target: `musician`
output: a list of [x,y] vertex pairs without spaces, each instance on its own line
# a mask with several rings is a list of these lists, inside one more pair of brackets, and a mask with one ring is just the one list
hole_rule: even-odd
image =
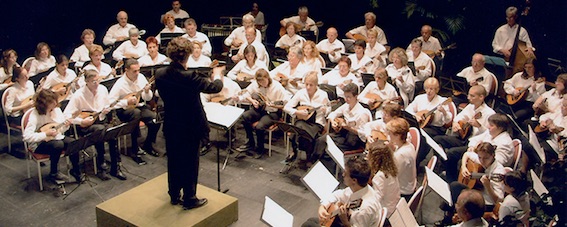
[[168,13],[166,13],[163,17],[162,22],[165,26],[156,37],[156,38],[158,41],[158,43],[161,43],[161,34],[164,33],[184,33],[186,32],[175,24],[175,19],[173,15]]
[[13,67],[11,81],[14,84],[9,88],[7,88],[5,92],[9,92],[6,97],[6,100],[4,106],[5,107],[4,112],[8,117],[9,122],[17,125],[21,125],[21,120],[25,110],[33,107],[34,103],[33,98],[25,103],[24,100],[28,99],[34,95],[35,93],[33,82],[29,80],[28,76],[28,72],[23,68],[17,66]]
[[361,84],[362,84],[362,79],[360,75],[360,73],[372,72],[374,71],[374,63],[371,58],[365,55],[366,42],[363,40],[356,40],[354,44],[354,48],[355,54],[351,54],[347,57],[351,60],[351,66],[350,71],[356,74],[358,79]]
[[[240,152],[246,152],[252,150],[256,151],[255,152],[254,158],[258,159],[262,157],[265,152],[264,144],[265,142],[265,131],[282,117],[282,106],[291,98],[280,83],[273,81],[268,72],[264,69],[259,69],[255,75],[256,80],[246,88],[247,92],[242,97],[252,104],[253,107],[243,113],[242,118],[243,122],[242,123],[246,132],[247,140],[246,144],[239,147],[236,150]],[[261,95],[267,99],[265,103],[260,103],[254,96]],[[272,102],[283,101],[279,108]],[[253,132],[256,132],[256,144],[255,141]],[[259,122],[255,125],[253,124]]]
[[[293,94],[297,93],[297,91],[305,87],[305,84],[303,80],[305,76],[309,72],[307,66],[300,61],[303,59],[303,53],[301,47],[291,47],[287,55],[288,61],[281,64],[277,67],[270,71],[270,76],[272,79],[282,83],[286,90]],[[320,76],[319,72],[317,76]]]
[[398,178],[401,196],[408,200],[416,189],[417,181],[416,158],[416,149],[413,144],[407,141],[407,138],[409,130],[409,124],[405,119],[397,117],[391,120],[386,125],[386,130],[390,143],[391,148],[394,150],[394,157],[398,171]]
[[510,123],[506,115],[500,113],[496,113],[488,118],[488,130],[479,135],[470,138],[468,145],[468,151],[473,151],[475,146],[481,142],[488,142],[495,146],[496,146],[495,153],[495,159],[501,164],[506,167],[513,167],[514,163],[513,155],[514,153],[514,149],[511,136],[507,131]]
[[386,48],[382,44],[378,43],[377,38],[378,34],[376,30],[369,30],[368,32],[368,36],[366,42],[366,47],[364,53],[364,55],[372,59],[372,60],[377,67],[375,68],[386,67],[386,61],[387,55]]
[[[343,173],[344,184],[349,188],[335,190],[329,198],[323,198],[318,210],[318,218],[309,218],[301,227],[320,227],[322,223],[328,222],[332,215],[328,211],[333,204],[340,204],[340,211],[337,217],[333,223],[337,223],[341,226],[378,226],[381,215],[382,206],[380,204],[380,198],[374,189],[367,184],[371,176],[371,171],[370,167],[366,161],[361,159],[350,159],[345,162],[345,170]],[[359,207],[356,206],[351,209],[348,208],[349,205],[354,204],[356,200],[362,200]]]
[[265,64],[267,67],[269,63],[269,56],[267,51],[265,47],[260,41],[256,41],[255,37],[257,36],[258,32],[258,30],[253,27],[250,27],[246,28],[245,33],[246,42],[241,45],[237,55],[232,56],[232,60],[237,63],[239,61],[244,59],[244,57],[243,53],[245,48],[250,45],[254,46],[255,48],[258,60]]
[[432,76],[436,76],[433,73],[434,62],[429,56],[422,51],[422,41],[418,39],[413,39],[410,45],[411,49],[407,54],[409,62],[413,62],[414,68],[412,69],[416,78],[416,91],[423,91],[423,81]]
[[173,0],[172,3],[172,9],[165,13],[171,15],[176,19],[190,18],[189,14],[185,11],[186,10],[181,9],[181,2],[178,0]]
[[[469,86],[481,85],[485,88],[486,94],[490,94],[491,90],[492,90],[494,74],[489,71],[485,68],[485,60],[483,55],[479,53],[475,53],[472,57],[471,66],[467,67],[457,74],[458,78],[459,77],[465,78]],[[462,103],[466,103],[466,99],[463,96],[465,95],[456,95],[453,99],[453,101],[457,106]]]
[[534,114],[534,111],[531,107],[539,96],[546,92],[545,85],[545,79],[535,65],[536,61],[534,58],[529,58],[524,64],[524,70],[515,74],[512,78],[504,81],[504,91],[509,95],[516,97],[527,91],[526,98],[511,106],[514,111],[515,118],[517,122],[523,122]]
[[[83,70],[94,70],[98,72],[99,78],[99,79],[104,80],[113,78],[116,73],[115,69],[111,68],[111,66],[101,61],[103,57],[103,50],[101,46],[99,45],[93,44],[89,50],[89,56],[91,60],[91,62],[87,65],[83,67]],[[84,86],[84,78],[79,79],[79,84],[81,87]]]
[[409,103],[413,100],[415,88],[415,77],[412,72],[408,65],[408,58],[405,51],[401,48],[394,48],[389,54],[389,58],[392,63],[391,63],[385,68],[389,76],[393,83],[399,90],[400,95],[404,103],[404,106],[408,106]]
[[240,61],[228,72],[227,77],[233,80],[239,80],[245,78],[238,78],[237,75],[242,73],[242,74],[251,76],[256,74],[259,69],[263,69],[268,70],[266,65],[257,58],[256,49],[253,45],[245,47],[243,54],[245,56],[244,61]]
[[[64,112],[66,118],[70,119],[71,123],[76,125],[77,134],[81,136],[87,135],[96,131],[106,130],[106,116],[110,111],[112,107],[108,107],[108,91],[106,87],[99,84],[98,73],[92,69],[85,72],[85,79],[86,85],[75,92],[72,96]],[[117,149],[117,143],[115,138],[108,141],[109,151],[111,159],[110,174],[118,179],[123,180],[127,179],[120,169],[118,164],[121,160],[120,155]],[[109,170],[104,157],[105,151],[104,144],[105,140],[95,144],[97,155],[97,167],[98,171],[97,175],[102,181],[111,180],[105,173]],[[82,112],[100,113],[97,115],[84,118],[78,116],[74,117],[73,113]]]
[[292,22],[287,22],[285,26],[286,34],[280,37],[280,39],[276,42],[275,47],[277,48],[288,49],[293,46],[297,46],[302,47],[304,42],[305,42],[305,38],[301,37],[300,35],[296,34],[297,32],[296,24]]
[[448,104],[440,105],[448,99],[439,95],[438,94],[440,87],[439,82],[436,78],[432,77],[425,80],[424,85],[425,90],[425,94],[418,95],[406,109],[407,112],[415,116],[417,121],[421,122],[425,120],[423,115],[418,114],[419,112],[424,111],[429,111],[433,109],[433,108],[437,108],[433,114],[432,118],[428,124],[423,128],[425,132],[432,137],[439,135],[444,135],[446,130],[445,131],[444,125],[450,123],[452,119],[452,114],[449,109]]
[[124,59],[127,58],[137,59],[147,54],[148,54],[147,45],[143,40],[139,40],[139,30],[136,28],[131,28],[128,33],[130,39],[124,42],[114,51],[112,55],[115,61],[120,61]]
[[[291,140],[293,149],[285,160],[288,162],[294,161],[297,156],[298,145],[309,154],[313,153],[314,140],[319,137],[326,123],[326,116],[331,112],[330,103],[327,93],[324,91],[318,88],[318,79],[317,72],[311,71],[306,75],[304,80],[305,84],[305,88],[298,91],[284,107],[284,111],[292,117],[298,118],[293,125],[304,130],[309,134],[310,138],[299,137],[297,142],[293,137]],[[298,110],[297,106],[307,106],[315,108],[312,116],[308,118],[309,114],[309,110]]]
[[[424,52],[431,52],[434,56],[443,58],[444,54],[441,45],[439,41],[436,37],[432,36],[432,27],[429,25],[423,25],[420,30],[421,36],[414,38],[422,41],[421,50]],[[407,52],[410,52],[413,41],[409,44],[407,48]]]
[[400,117],[402,117],[402,114],[400,105],[396,103],[389,102],[384,104],[382,118],[369,122],[364,125],[364,135],[365,133],[367,143],[373,143],[380,138],[376,138],[372,137],[372,131],[376,131],[381,132],[386,137],[386,124],[393,119]]
[[[208,200],[204,198],[200,199],[196,197],[199,166],[199,150],[201,138],[208,135],[210,130],[206,118],[199,96],[200,92],[211,93],[220,92],[223,86],[220,80],[221,75],[216,67],[213,71],[214,82],[210,82],[206,76],[185,70],[186,61],[192,52],[192,44],[184,38],[177,37],[168,42],[167,53],[172,62],[168,67],[158,69],[156,76],[156,85],[164,102],[165,112],[167,116],[164,120],[164,133],[168,155],[168,182],[170,201],[172,205],[182,204],[184,209],[192,209],[205,205]],[[179,196],[183,189],[183,199]]]
[[55,66],[56,62],[55,57],[51,55],[51,51],[49,46],[48,44],[44,42],[39,42],[34,53],[35,58],[32,60],[30,68],[28,73],[29,77],[32,77],[38,74],[46,71]]
[[[400,199],[400,188],[397,176],[398,176],[398,169],[393,155],[394,151],[388,145],[383,142],[379,142],[372,144],[368,150],[367,160],[374,174],[372,180],[372,187],[380,197],[380,204],[388,209],[388,211],[395,211],[397,203]],[[388,217],[394,212],[389,212]]]
[[[555,87],[544,93],[537,98],[532,107],[534,111],[555,113],[560,112],[561,103],[564,97],[567,92],[567,74],[563,73],[557,77],[555,83]],[[544,111],[537,110],[539,109],[544,110]]]
[[7,49],[2,52],[2,58],[0,61],[0,91],[1,91],[12,85],[12,77],[13,67],[18,66],[17,59],[17,54],[15,50],[11,49]]
[[114,45],[116,41],[117,42],[121,42],[126,40],[129,39],[129,31],[131,28],[135,28],[136,26],[128,23],[128,16],[126,12],[125,11],[121,11],[117,14],[117,18],[118,23],[109,27],[103,39],[103,44],[108,46],[110,45]]
[[[515,7],[508,7],[506,10],[506,19],[507,23],[501,26],[496,30],[494,38],[492,42],[493,52],[499,54],[503,55],[507,60],[511,55],[513,45],[515,41],[518,30],[519,24],[517,24],[518,16],[518,9]],[[527,30],[523,27],[521,27],[518,39],[526,43],[526,49],[529,57],[533,57],[534,55],[533,51],[535,51],[530,40]]]
[[196,41],[192,41],[193,48],[193,52],[191,56],[189,58],[186,66],[187,68],[204,67],[208,67],[210,66],[212,61],[209,57],[202,54],[202,50],[203,44],[200,42]]
[[317,49],[323,54],[327,54],[328,58],[330,62],[326,62],[329,63],[334,63],[338,62],[338,61],[345,52],[345,47],[343,43],[339,40],[337,39],[338,35],[336,28],[332,27],[331,27],[327,29],[327,33],[326,35],[327,39],[324,39],[317,44]]
[[253,16],[255,18],[254,23],[257,25],[265,25],[264,13],[263,12],[259,10],[259,6],[255,1],[252,6],[252,9],[248,14]]
[[354,83],[358,86],[362,86],[362,84],[358,78],[351,72],[351,60],[349,57],[343,56],[338,62],[337,66],[338,70],[334,69],[325,74],[322,78],[321,84],[326,84],[336,86],[336,91],[337,97],[345,98],[343,90],[344,86],[350,83]]
[[[56,65],[55,70],[48,74],[42,86],[44,90],[45,89],[50,89],[61,97],[66,95],[66,93],[71,94],[74,90],[79,88],[79,85],[76,80],[77,76],[74,71],[68,68],[69,63],[69,59],[64,55],[58,55],[56,58]],[[62,102],[60,107],[64,110],[68,101]],[[68,100],[71,98],[68,94],[64,99],[59,101]],[[60,86],[60,84],[65,84],[65,86]],[[54,87],[57,86],[57,88]]]
[[83,67],[84,63],[91,60],[89,56],[89,49],[93,45],[95,37],[95,32],[91,29],[84,29],[81,35],[81,39],[84,43],[82,45],[74,49],[73,53],[70,58],[70,62],[75,62],[75,67]]
[[[366,139],[363,128],[366,123],[372,121],[372,117],[369,110],[363,107],[357,100],[358,92],[358,85],[351,83],[344,86],[344,91],[345,103],[329,114],[327,118],[331,123],[332,131],[329,135],[336,145],[343,151],[354,150],[362,147]],[[308,166],[322,157],[327,147],[327,142],[326,137],[319,137],[316,141],[314,154],[308,154]],[[344,125],[336,119],[341,117],[344,121]]]
[[198,26],[197,25],[195,20],[191,18],[189,18],[185,20],[184,25],[186,33],[182,37],[187,39],[190,41],[197,41],[201,43],[202,43],[202,54],[206,56],[211,57],[212,53],[212,48],[211,43],[208,37],[204,33],[197,31]]
[[[567,130],[565,130],[567,127],[567,99],[561,99],[560,111],[553,112],[549,112],[544,114],[539,117],[539,126],[544,129],[548,130],[551,136],[542,136],[538,137],[538,139],[545,152],[546,160],[554,160],[558,159],[558,155],[564,148],[565,137],[567,139]],[[548,142],[547,140],[551,140]]]
[[[66,175],[58,171],[59,160],[62,153],[73,139],[62,134],[68,129],[71,122],[66,119],[58,105],[57,98],[58,96],[53,92],[49,90],[40,90],[34,103],[35,109],[32,109],[26,126],[23,130],[23,140],[28,143],[28,148],[37,153],[49,155],[50,163],[50,171],[49,178],[53,180],[59,180],[64,181],[68,180]],[[72,166],[70,173],[78,183],[82,178],[79,167],[79,156],[77,152],[69,156]],[[53,129],[49,129],[43,132],[37,132],[40,128],[49,123],[55,123],[62,126],[57,130]],[[54,138],[48,141],[49,137]]]
[[158,52],[159,46],[157,39],[153,36],[151,36],[146,39],[147,50],[147,54],[139,58],[138,61],[139,62],[141,67],[159,65],[163,64],[167,64],[169,63],[169,59],[164,55]]
[[507,194],[500,205],[498,212],[498,220],[501,225],[506,226],[511,226],[508,224],[517,223],[523,223],[523,226],[529,226],[530,208],[530,196],[528,192],[530,186],[528,181],[522,173],[518,171],[510,171],[504,177],[504,190]]
[[[128,153],[138,165],[144,165],[147,163],[142,159],[141,155],[147,153],[153,156],[159,156],[159,153],[154,150],[153,145],[156,139],[157,133],[161,125],[154,122],[156,115],[144,102],[152,100],[153,94],[151,90],[151,85],[147,80],[145,76],[139,72],[140,68],[139,63],[133,59],[128,59],[125,63],[125,75],[119,78],[113,86],[109,94],[109,99],[110,103],[119,102],[115,105],[117,117],[123,122],[133,122],[143,121],[148,128],[148,132],[144,143],[140,150],[137,139],[140,134],[140,128],[138,124],[131,135],[132,146]],[[137,97],[130,97],[125,100],[126,95],[139,92],[143,101],[138,103]],[[133,105],[135,108],[128,108]]]
[[462,191],[455,203],[457,214],[459,218],[462,222],[456,225],[454,225],[451,227],[468,226],[488,227],[489,224],[483,217],[485,206],[481,193],[477,190],[465,190]]
[[[358,97],[358,101],[369,106],[373,106],[377,101],[386,100],[391,100],[395,99],[399,97],[397,92],[394,86],[387,82],[388,75],[387,71],[383,68],[378,68],[374,73],[374,78],[375,80],[368,83]],[[383,104],[371,111],[377,120],[382,118],[382,114]],[[379,100],[367,96],[377,95],[381,98]]]
[[318,35],[318,28],[316,25],[315,21],[309,17],[308,18],[309,11],[308,13],[308,9],[306,6],[302,6],[298,8],[298,16],[294,16],[287,18],[285,18],[280,21],[280,26],[285,27],[288,22],[292,22],[298,25],[299,25],[301,31],[313,31],[316,36]]
[[256,30],[254,38],[254,42],[255,41],[261,42],[261,34],[259,30],[255,29],[254,20],[255,20],[253,16],[247,14],[242,17],[242,25],[244,26],[241,26],[233,30],[228,37],[224,40],[224,44],[227,46],[231,47],[233,49],[241,49],[241,45],[247,41],[246,34],[246,29],[248,28],[252,28]]
[[366,39],[368,38],[368,31],[371,30],[376,30],[378,34],[377,39],[378,43],[382,44],[382,45],[386,46],[388,42],[387,41],[384,31],[376,25],[376,16],[373,12],[368,12],[364,14],[365,21],[365,25],[355,28],[346,33],[346,37],[350,39],[356,39],[353,35],[358,34],[362,36]]

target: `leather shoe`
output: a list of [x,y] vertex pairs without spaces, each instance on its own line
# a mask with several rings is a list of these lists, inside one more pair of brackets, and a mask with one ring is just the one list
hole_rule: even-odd
[[263,149],[257,149],[256,152],[253,157],[256,159],[258,159],[262,158],[263,154],[264,156],[265,150]]
[[102,170],[108,171],[109,169],[109,167],[107,163],[106,162],[102,162],[104,163],[100,164],[99,169]]
[[140,155],[137,155],[131,158],[139,165],[144,165],[148,163],[142,159]]
[[235,149],[236,151],[241,152],[245,152],[250,150],[253,149],[253,146],[249,145],[250,144],[246,144],[244,145],[243,145]]
[[287,156],[285,160],[286,162],[290,162],[294,161],[297,157],[297,151],[293,151],[295,152],[290,156]]
[[207,143],[207,144],[201,147],[200,154],[202,156],[208,153],[212,145],[211,143]]
[[208,200],[205,198],[201,198],[203,199],[196,199],[194,202],[187,204],[186,205],[184,201],[183,208],[184,210],[188,210],[200,207],[208,203]]
[[127,177],[123,174],[121,170],[119,170],[109,173],[114,177],[115,177],[120,180],[125,181],[123,180],[127,180]]
[[79,172],[81,171],[74,171],[72,169],[70,173],[76,181],[76,182],[80,182],[78,183],[82,182],[83,178],[83,175]]
[[138,148],[138,150],[136,154],[137,155],[146,155],[147,154],[145,150],[141,148]]
[[179,197],[175,198],[172,197],[170,201],[171,204],[174,205],[178,205],[183,204],[183,200]]
[[101,169],[101,170],[98,171],[97,176],[98,177],[103,181],[107,181],[111,179],[106,173],[106,171],[105,171]]
[[68,177],[60,172],[55,173],[49,174],[49,177],[54,180],[63,181],[67,181],[68,179]]

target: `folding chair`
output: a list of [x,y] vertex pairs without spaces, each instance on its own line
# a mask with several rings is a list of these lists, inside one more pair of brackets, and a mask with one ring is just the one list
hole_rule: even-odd
[[7,139],[8,137],[8,152],[11,153],[12,151],[11,131],[17,131],[21,133],[23,129],[22,130],[21,125],[18,125],[9,123],[8,118],[8,113],[4,110],[6,110],[5,106],[7,99],[8,94],[12,90],[9,88],[7,88],[2,95],[1,105],[3,113],[5,123],[7,132],[8,134]]

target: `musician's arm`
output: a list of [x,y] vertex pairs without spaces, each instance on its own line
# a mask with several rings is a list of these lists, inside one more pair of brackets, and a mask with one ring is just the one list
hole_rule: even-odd
[[122,94],[126,95],[126,92],[122,92],[123,82],[120,81],[122,80],[118,80],[112,88],[110,92],[109,91],[108,99],[110,103],[114,103],[117,102],[114,107],[118,109],[119,108],[123,108],[128,106],[128,100],[124,99],[123,100],[119,100],[121,95]]
[[42,141],[46,139],[47,137],[46,133],[42,132],[36,132],[37,124],[37,112],[35,109],[30,115],[25,130],[24,128],[23,136],[23,140],[29,143],[37,143]]
[[57,131],[58,133],[64,135],[64,132],[68,130],[70,128],[70,124],[71,122],[67,120],[69,118],[66,118],[62,111],[59,107],[56,107],[53,111],[55,115],[55,119],[54,120],[58,123],[63,123],[68,122]]
[[108,46],[114,44],[116,42],[116,38],[112,36],[115,32],[116,28],[113,24],[107,31],[103,39],[103,44]]
[[13,113],[21,110],[25,108],[20,104],[20,106],[14,106],[14,102],[16,97],[16,92],[11,88],[10,88],[6,90],[10,91],[9,92],[6,98],[6,100],[4,106],[4,114],[10,115]]
[[299,97],[301,94],[301,90],[297,93],[299,94],[294,95],[291,99],[284,107],[284,111],[287,113],[292,117],[296,117],[295,114],[297,110],[297,109],[294,108],[299,104]]
[[514,80],[515,76],[513,76],[513,77],[505,81],[504,80],[504,85],[503,87],[506,93],[509,94],[513,95],[517,95],[518,91],[515,89],[514,85],[516,81]]
[[113,59],[117,61],[121,61],[124,57],[125,48],[126,48],[125,46],[127,42],[125,42],[121,44],[120,45],[117,49],[115,49],[112,54]]
[[504,34],[502,34],[500,27],[496,32],[494,38],[492,42],[493,52],[499,54],[504,54],[504,53],[500,51],[503,49],[503,46],[505,42],[503,39]]
[[541,104],[543,104],[545,98],[545,94],[547,94],[545,93],[541,95],[540,95],[533,104],[532,107],[535,111]]
[[365,97],[370,91],[370,90],[374,88],[375,82],[370,82],[373,84],[368,84],[358,96],[358,101],[365,104],[369,104],[370,100],[370,99]]
[[203,38],[205,41],[204,45],[203,43],[202,53],[206,56],[211,57],[212,55],[212,46],[210,40],[207,36],[203,34]]
[[286,24],[289,19],[290,18],[285,18],[280,21],[280,25],[285,28]]
[[83,119],[78,116],[77,116],[74,118],[72,118],[73,113],[74,113],[81,110],[77,107],[78,103],[77,98],[76,98],[78,94],[74,95],[73,95],[66,107],[63,113],[66,119],[72,119],[70,120],[72,124],[81,124],[81,123]]
[[235,32],[239,30],[236,29],[232,31],[229,35],[224,41],[224,43],[225,45],[230,47],[232,44],[236,36]]
[[[485,186],[487,194],[491,197],[495,204],[499,202],[503,201],[504,195],[504,183],[503,181],[497,182],[488,178],[488,175],[485,175],[481,181],[483,181],[483,180],[488,183]],[[505,171],[504,171],[503,167],[496,167],[491,174],[498,174],[505,175]]]
[[443,105],[438,108],[443,110],[445,111],[438,111],[441,112],[442,120],[443,124],[447,124],[450,123],[451,119],[452,119],[453,115],[449,109],[448,105]]
[[495,160],[503,165],[514,162],[512,161],[513,157],[514,149],[512,144],[511,142],[509,143],[502,143],[497,145],[495,151]]

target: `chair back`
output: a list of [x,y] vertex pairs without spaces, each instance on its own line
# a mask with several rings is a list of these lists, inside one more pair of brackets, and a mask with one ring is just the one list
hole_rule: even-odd
[[499,89],[498,88],[498,81],[497,77],[493,74],[490,74],[490,75],[492,78],[492,84],[491,89],[489,93],[493,96],[490,104],[491,108],[494,108],[495,103],[497,98]]
[[522,144],[520,140],[518,139],[514,139],[513,142],[514,149],[513,158],[514,163],[513,164],[513,170],[517,170],[518,165],[522,155]]
[[26,71],[29,71],[30,70],[32,61],[36,58],[32,56],[33,57],[29,57],[25,59],[21,66],[21,67],[26,69]]
[[386,207],[382,207],[380,221],[378,227],[383,227],[385,223],[386,219],[388,216],[388,209]]
[[455,104],[453,103],[455,102],[451,102],[448,104],[449,110],[451,113],[452,114],[451,121],[445,125],[443,126],[446,128],[450,129],[452,126],[452,124],[457,114],[457,108]]
[[410,209],[414,215],[415,215],[419,207],[424,188],[423,186],[420,186],[414,193],[410,199],[408,203]]
[[6,88],[3,93],[2,95],[1,102],[1,106],[3,111],[5,111],[5,104],[7,100],[8,95],[11,89],[12,88]]
[[433,155],[429,161],[427,165],[427,167],[431,170],[433,170],[435,168],[437,160],[437,156]]
[[416,154],[419,149],[421,141],[419,129],[418,129],[414,127],[410,127],[409,132],[409,142],[412,143],[416,151]]
[[25,112],[22,118],[21,124],[22,130],[23,131],[27,125],[29,120],[29,117],[32,111],[36,109],[35,108],[31,108]]

